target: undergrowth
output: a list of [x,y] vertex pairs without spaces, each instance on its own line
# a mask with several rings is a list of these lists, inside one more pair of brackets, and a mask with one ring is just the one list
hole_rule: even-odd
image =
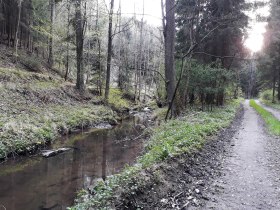
[[112,176],[104,182],[99,182],[97,186],[90,193],[84,190],[79,193],[79,198],[77,199],[77,203],[74,207],[68,208],[71,210],[77,210],[88,209],[91,207],[95,209],[110,209],[110,203],[114,198],[114,191],[124,186],[129,186],[128,189],[132,194],[146,182],[144,176],[139,175],[144,170],[151,167],[156,164],[162,162],[171,157],[174,157],[184,153],[189,153],[202,147],[208,138],[207,137],[215,135],[221,129],[229,126],[235,115],[237,109],[240,105],[240,100],[236,100],[222,108],[218,108],[211,112],[194,112],[175,120],[172,120],[162,125],[154,130],[154,133],[146,146],[145,154],[137,160],[137,164],[133,166],[125,168],[122,173]]
[[114,109],[119,110],[120,110],[124,108],[129,108],[130,104],[129,104],[128,100],[125,99],[123,95],[123,92],[119,89],[111,88],[110,90],[109,99],[108,101],[111,107],[112,106]]
[[[11,155],[16,155],[33,151],[47,143],[53,141],[58,137],[74,130],[93,127],[101,123],[107,123],[116,124],[116,116],[112,109],[108,107],[94,104],[93,97],[90,101],[91,96],[85,101],[71,84],[52,76],[46,74],[30,72],[15,68],[6,68],[0,67],[0,156],[0,160],[6,158]],[[121,106],[123,102],[119,101],[118,105]]]
[[269,131],[273,134],[278,135],[280,135],[280,121],[276,118],[268,111],[266,110],[255,102],[254,100],[250,100],[250,106],[252,107],[259,113],[266,123]]

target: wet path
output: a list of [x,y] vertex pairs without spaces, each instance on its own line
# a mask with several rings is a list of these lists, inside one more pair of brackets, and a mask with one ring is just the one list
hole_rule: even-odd
[[233,210],[252,210],[259,209],[280,210],[280,139],[269,136],[264,129],[262,121],[255,111],[249,105],[249,101],[246,100],[244,118],[242,124],[239,130],[235,135],[231,145],[232,147],[225,158],[222,171],[223,175],[215,181],[214,186],[215,189],[211,198],[202,209]]
[[[140,141],[129,141],[129,138],[134,138],[140,134],[135,129],[135,122],[128,121],[113,129],[107,130],[98,130],[71,137],[66,142],[76,148],[75,149],[60,155],[46,159],[38,157],[30,158],[23,158],[23,160],[11,161],[5,164],[0,164],[0,210],[4,209],[11,210],[33,210],[42,209],[60,210],[72,205],[79,190],[86,188],[95,183],[100,179],[118,172],[127,164],[132,164],[142,151],[143,143]],[[61,145],[65,145],[64,139]]]

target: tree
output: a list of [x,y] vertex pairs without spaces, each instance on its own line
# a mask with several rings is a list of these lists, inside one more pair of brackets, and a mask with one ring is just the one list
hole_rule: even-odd
[[167,97],[168,103],[171,108],[171,117],[174,113],[175,115],[176,106],[171,104],[174,92],[175,92],[175,61],[174,57],[175,49],[175,0],[166,0],[165,11],[165,19],[163,22],[163,27],[165,51],[165,73],[166,85]]
[[53,65],[53,36],[54,20],[54,14],[55,4],[55,0],[49,0],[50,16],[50,28],[49,45],[49,53],[48,62],[51,68]]
[[19,0],[18,5],[18,17],[16,30],[15,41],[16,39],[15,49],[15,53],[17,57],[18,55],[18,51],[17,53],[18,49],[18,44],[19,42],[18,37],[19,29],[21,18],[22,4],[22,0]]
[[83,92],[85,90],[84,77],[83,55],[84,35],[84,21],[82,16],[81,7],[81,0],[76,0],[75,3],[75,13],[76,29],[75,27],[76,35],[76,48],[77,72],[77,76],[76,87],[79,91]]
[[108,42],[107,59],[107,64],[106,79],[105,96],[105,101],[108,102],[109,96],[110,87],[111,69],[112,51],[113,50],[112,46],[113,38],[113,33],[112,29],[113,21],[114,3],[114,0],[111,0],[110,5],[109,18],[108,35]]

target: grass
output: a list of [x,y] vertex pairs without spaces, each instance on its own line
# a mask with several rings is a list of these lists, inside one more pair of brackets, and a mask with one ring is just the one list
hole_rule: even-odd
[[273,104],[271,100],[269,100],[261,99],[261,102],[268,106],[269,106],[276,109],[280,110],[280,104],[278,100],[276,100]]
[[15,154],[32,150],[38,146],[54,140],[64,133],[66,133],[72,130],[91,127],[99,123],[108,122],[114,122],[114,117],[113,113],[110,109],[103,106],[97,106],[88,104],[84,105],[80,104],[78,105],[55,105],[44,107],[33,107],[20,115],[12,116],[0,117],[1,126],[0,137],[0,159],[8,156],[6,155],[13,153]]
[[254,108],[261,116],[264,120],[267,125],[268,129],[272,134],[276,135],[280,135],[280,121],[276,118],[269,112],[259,105],[253,100],[250,100],[250,106]]
[[218,108],[211,112],[193,112],[179,119],[173,120],[163,124],[154,131],[154,133],[146,146],[146,151],[144,155],[139,158],[136,165],[124,169],[122,173],[112,176],[104,182],[100,182],[93,190],[94,192],[94,196],[90,195],[87,191],[83,190],[80,194],[77,203],[74,207],[68,208],[71,210],[78,210],[87,209],[91,207],[94,209],[109,209],[110,203],[114,198],[114,192],[118,189],[125,188],[133,194],[138,189],[145,184],[145,178],[141,175],[144,170],[164,161],[171,157],[175,157],[185,153],[190,153],[202,147],[210,136],[217,134],[221,129],[227,127],[233,121],[237,109],[240,105],[240,101],[236,100],[223,108]]

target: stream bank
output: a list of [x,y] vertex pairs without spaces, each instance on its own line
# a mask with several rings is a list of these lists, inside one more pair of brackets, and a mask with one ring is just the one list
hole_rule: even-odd
[[106,124],[116,125],[120,119],[120,112],[127,109],[131,106],[131,102],[122,97],[122,93],[117,90],[112,90],[109,99],[110,106],[103,105],[101,96],[92,95],[92,91],[87,91],[82,95],[76,90],[74,84],[63,80],[59,77],[48,72],[40,73],[26,71],[22,69],[10,68],[0,68],[0,161],[12,157],[16,157],[22,155],[29,155],[52,142],[60,136],[74,133]]
[[49,149],[64,147],[71,147],[73,149],[49,158],[43,158],[39,156],[22,157],[15,160],[11,159],[4,163],[0,164],[0,209],[2,205],[7,209],[11,210],[26,209],[37,209],[44,210],[48,209],[57,210],[64,210],[68,206],[73,205],[75,197],[83,192],[82,189],[87,189],[96,184],[96,182],[121,171],[127,165],[133,164],[138,156],[143,152],[143,138],[138,138],[142,131],[136,128],[139,121],[135,118],[123,120],[121,124],[111,129],[93,129],[83,133],[61,138],[56,141]]
[[[145,151],[143,155],[137,159],[137,164],[122,171],[122,173],[115,175],[104,182],[100,182],[97,186],[79,195],[75,207],[68,208],[72,210],[91,209],[186,209],[189,207],[202,206],[204,201],[209,199],[203,192],[207,187],[209,182],[220,172],[215,169],[220,167],[222,154],[225,150],[224,149],[228,144],[238,125],[243,116],[243,112],[240,108],[240,101],[234,101],[222,108],[218,108],[211,112],[192,112],[175,120],[163,124],[154,130],[150,140],[145,144]],[[180,200],[186,203],[178,202]]]

